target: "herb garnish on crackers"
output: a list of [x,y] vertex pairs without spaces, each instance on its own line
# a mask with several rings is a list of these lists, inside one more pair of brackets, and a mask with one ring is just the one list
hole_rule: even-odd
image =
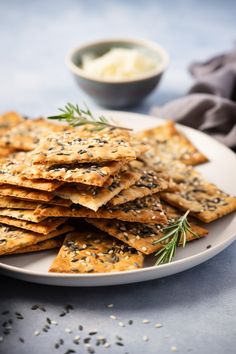
[[70,125],[74,127],[87,125],[91,125],[94,127],[89,129],[89,130],[94,131],[98,131],[102,130],[107,127],[112,128],[116,128],[118,129],[132,131],[132,129],[124,127],[114,125],[114,124],[109,123],[108,119],[102,115],[95,117],[87,106],[86,107],[85,109],[79,108],[78,104],[74,105],[70,103],[67,103],[64,108],[59,108],[59,111],[63,113],[60,114],[55,116],[51,116],[47,118],[50,119],[68,122],[69,126]]

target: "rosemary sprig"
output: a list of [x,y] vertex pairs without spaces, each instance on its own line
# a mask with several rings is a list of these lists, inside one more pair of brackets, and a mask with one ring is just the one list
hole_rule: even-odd
[[197,238],[200,237],[192,231],[189,223],[187,217],[190,211],[188,210],[185,214],[173,222],[163,229],[164,236],[157,240],[152,243],[157,245],[157,243],[164,242],[163,246],[155,255],[157,258],[155,265],[165,264],[171,262],[176,252],[176,248],[181,245],[185,247],[187,240],[187,232],[189,232]]
[[74,127],[79,126],[90,125],[95,126],[89,130],[94,131],[99,131],[107,127],[114,128],[131,131],[132,129],[115,125],[110,123],[107,118],[102,115],[97,117],[95,117],[87,106],[85,106],[85,109],[80,108],[76,103],[76,105],[70,104],[72,103],[67,103],[64,108],[59,108],[59,111],[63,113],[60,114],[55,116],[51,116],[47,118],[50,119],[57,120],[66,122],[70,125]]

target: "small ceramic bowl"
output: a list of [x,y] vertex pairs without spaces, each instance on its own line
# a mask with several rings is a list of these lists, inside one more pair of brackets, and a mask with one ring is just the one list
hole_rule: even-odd
[[[96,41],[73,49],[66,57],[66,64],[73,75],[80,88],[100,105],[112,108],[118,108],[135,105],[141,102],[158,84],[169,63],[169,57],[165,50],[157,44],[153,42],[145,40],[125,39],[112,39],[108,40]],[[148,73],[133,79],[134,78],[123,79],[118,81],[105,79],[99,79],[88,75],[82,68],[82,59],[85,55],[88,56],[98,57],[104,54],[113,48],[118,48],[138,49],[145,55],[151,57],[157,64],[157,68]]]

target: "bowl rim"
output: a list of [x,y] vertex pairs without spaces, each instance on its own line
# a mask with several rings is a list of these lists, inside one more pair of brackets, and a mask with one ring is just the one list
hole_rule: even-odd
[[[66,65],[72,73],[81,77],[88,80],[99,83],[118,84],[131,83],[143,81],[154,77],[164,72],[167,68],[169,64],[170,60],[169,56],[166,50],[162,46],[157,43],[153,41],[144,39],[126,38],[110,38],[106,39],[98,40],[88,42],[79,46],[75,47],[68,52],[65,58],[65,63]],[[154,51],[159,53],[162,59],[161,65],[158,68],[151,71],[146,74],[142,74],[136,78],[130,78],[118,80],[116,79],[100,79],[88,74],[82,69],[75,65],[72,58],[76,52],[101,44],[113,43],[115,44],[121,42],[125,43],[136,44],[150,49]]]

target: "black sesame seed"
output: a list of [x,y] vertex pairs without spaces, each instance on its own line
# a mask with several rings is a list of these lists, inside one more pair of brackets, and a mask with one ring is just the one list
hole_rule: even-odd
[[10,313],[10,311],[8,310],[6,310],[2,312],[2,315],[6,315]]
[[48,324],[51,324],[51,320],[52,319],[48,318],[46,319]]
[[56,343],[54,346],[55,349],[58,349],[60,347],[59,343]]
[[91,347],[87,347],[87,351],[92,354],[96,353],[95,352],[95,350]]
[[60,346],[61,345],[65,344],[64,343],[64,340],[63,339],[59,339]]
[[58,316],[62,317],[66,315],[66,314],[67,313],[63,312]]
[[209,245],[205,248],[208,249],[209,249],[213,246]]
[[122,337],[118,336],[116,336],[116,337],[118,341],[122,341],[124,339]]
[[89,334],[90,336],[95,335],[99,332],[94,331],[93,332],[89,332]]
[[73,342],[74,344],[79,345],[80,343],[79,339],[74,339]]
[[91,340],[91,338],[89,337],[87,337],[82,341],[86,344],[88,344]]
[[130,325],[134,324],[133,323],[133,320],[129,320],[128,323]]
[[40,307],[37,305],[33,305],[31,308],[31,310],[36,310]]
[[124,346],[125,345],[121,342],[116,342],[116,345],[120,346]]
[[79,325],[78,328],[81,332],[83,330],[83,326],[81,325]]
[[20,336],[19,340],[22,344],[23,343],[25,342],[23,338],[21,337]]

